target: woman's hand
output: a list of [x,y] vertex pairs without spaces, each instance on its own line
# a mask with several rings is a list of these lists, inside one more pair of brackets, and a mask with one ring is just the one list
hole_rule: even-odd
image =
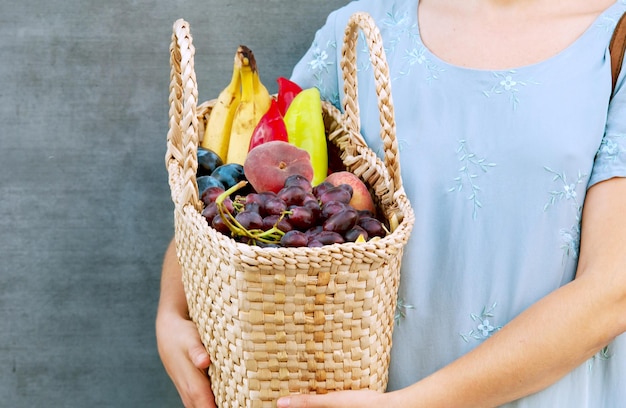
[[166,252],[164,259],[161,286],[161,292],[156,320],[156,335],[159,354],[166,370],[175,385],[185,407],[202,408],[216,408],[207,372],[207,368],[210,364],[210,359],[202,343],[195,325],[188,316],[188,310],[181,277],[181,270],[176,255],[173,240]]
[[277,403],[277,408],[331,408],[335,407],[348,408],[381,408],[395,406],[388,400],[391,394],[385,394],[370,390],[351,391],[338,391],[320,395],[305,394],[299,395],[294,395],[280,398]]
[[173,314],[166,316],[164,312],[157,317],[157,339],[159,354],[166,370],[175,385],[185,407],[206,408],[216,408],[207,373],[207,369],[210,364],[210,360],[201,341],[195,325],[192,321]]

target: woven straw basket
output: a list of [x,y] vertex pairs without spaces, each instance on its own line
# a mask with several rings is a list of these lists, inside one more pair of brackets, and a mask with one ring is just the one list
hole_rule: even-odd
[[[166,159],[172,198],[175,205],[175,238],[190,315],[197,326],[212,361],[209,371],[217,404],[221,407],[274,407],[279,396],[295,393],[325,393],[333,390],[369,388],[383,392],[387,384],[391,342],[402,253],[414,223],[414,214],[402,186],[388,71],[379,32],[367,14],[354,14],[346,29],[342,66],[345,83],[344,115],[329,103],[323,102],[323,112],[329,143],[336,147],[346,168],[361,178],[368,186],[386,219],[396,218],[400,223],[392,233],[377,241],[328,245],[316,248],[263,248],[237,242],[211,228],[201,215],[202,207],[195,178],[197,163],[196,156],[198,144],[214,100],[197,105],[197,87],[194,69],[194,49],[188,23],[182,20],[175,22],[171,48],[170,117]],[[382,138],[385,150],[384,160],[380,160],[366,145],[359,132],[360,128],[356,83],[356,43],[359,31],[363,31],[369,44],[378,97]]]

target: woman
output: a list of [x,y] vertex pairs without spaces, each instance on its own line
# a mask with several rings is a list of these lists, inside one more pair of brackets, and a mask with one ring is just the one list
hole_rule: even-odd
[[[608,45],[616,22],[626,10],[626,1],[607,0],[407,0],[403,1],[361,0],[332,13],[294,72],[293,80],[304,87],[317,86],[325,98],[339,105],[342,96],[339,63],[344,26],[354,11],[371,13],[382,32],[391,78],[404,185],[416,214],[416,224],[404,256],[390,371],[389,392],[353,391],[281,398],[277,407],[575,407],[619,407],[626,397],[626,289],[626,89],[623,70],[612,98]],[[162,296],[157,319],[158,350],[186,406],[213,407],[208,381],[202,370],[210,363],[188,318],[176,260],[169,249],[164,263]],[[371,147],[379,151],[377,106],[366,51],[359,54],[359,94],[363,134]]]

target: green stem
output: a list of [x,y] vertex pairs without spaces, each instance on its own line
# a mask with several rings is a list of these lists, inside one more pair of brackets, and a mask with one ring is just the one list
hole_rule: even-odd
[[223,220],[230,230],[233,236],[244,236],[250,238],[255,243],[258,241],[268,244],[278,243],[284,234],[285,233],[275,226],[280,222],[287,212],[283,213],[275,225],[270,229],[266,231],[257,229],[253,230],[248,230],[239,223],[236,219],[224,205],[224,200],[232,194],[249,183],[244,179],[222,193],[216,198],[216,202],[219,213]]

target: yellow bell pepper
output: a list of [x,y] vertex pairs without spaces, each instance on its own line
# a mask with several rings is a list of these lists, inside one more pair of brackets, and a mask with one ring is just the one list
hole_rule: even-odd
[[321,97],[318,88],[312,87],[303,90],[297,94],[290,104],[284,117],[289,143],[307,151],[311,157],[311,161],[314,172],[312,183],[314,186],[320,183],[327,177],[328,171],[328,155],[325,129],[322,114]]

